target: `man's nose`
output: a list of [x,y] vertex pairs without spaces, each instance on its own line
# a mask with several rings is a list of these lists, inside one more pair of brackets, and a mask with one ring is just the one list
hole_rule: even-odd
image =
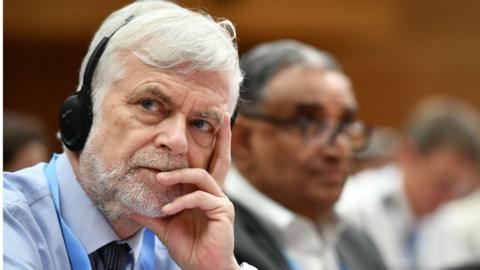
[[173,155],[181,155],[187,153],[188,149],[187,134],[187,126],[185,117],[179,114],[167,118],[162,121],[159,125],[157,131],[158,133],[155,138],[155,146],[164,149]]

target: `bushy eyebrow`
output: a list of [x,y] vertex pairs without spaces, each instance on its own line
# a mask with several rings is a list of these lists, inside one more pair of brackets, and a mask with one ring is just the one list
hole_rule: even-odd
[[320,104],[319,104],[300,103],[295,105],[295,110],[296,114],[303,116],[313,117],[315,114],[320,113],[323,115],[324,113],[324,107]]
[[152,85],[148,86],[143,90],[141,91],[149,92],[158,98],[163,102],[168,105],[172,105],[173,103],[172,98],[161,91],[161,89],[156,86]]
[[[324,115],[324,107],[320,104],[318,104],[300,103],[295,106],[295,110],[297,114],[304,116],[312,116],[317,113],[319,112]],[[355,107],[344,107],[342,112],[341,119],[343,121],[352,121],[356,118],[357,110]]]
[[157,86],[153,85],[149,85],[144,88],[137,89],[128,95],[129,100],[130,99],[134,99],[140,95],[147,93],[148,93],[154,96],[163,102],[164,104],[169,105],[173,105],[173,101],[171,97],[166,94]]

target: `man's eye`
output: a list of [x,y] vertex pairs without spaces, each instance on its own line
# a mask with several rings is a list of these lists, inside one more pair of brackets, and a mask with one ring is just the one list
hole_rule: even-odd
[[193,126],[198,129],[205,132],[211,132],[213,129],[213,127],[208,121],[200,119],[197,119],[192,121],[192,126]]
[[149,111],[156,111],[160,108],[159,103],[151,99],[142,99],[140,103],[143,108]]

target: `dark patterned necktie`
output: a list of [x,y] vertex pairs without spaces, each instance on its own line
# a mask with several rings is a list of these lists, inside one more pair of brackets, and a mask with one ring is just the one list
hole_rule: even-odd
[[128,260],[128,256],[130,249],[127,243],[121,244],[114,242],[112,242],[99,249],[98,253],[104,267],[104,270],[124,270],[126,266]]

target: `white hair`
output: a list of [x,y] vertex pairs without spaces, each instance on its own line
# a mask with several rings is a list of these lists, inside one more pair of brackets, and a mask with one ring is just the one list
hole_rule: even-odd
[[87,54],[82,63],[79,79],[81,86],[86,65],[91,54],[102,38],[108,36],[128,18],[133,15],[134,17],[131,21],[116,32],[108,43],[97,65],[92,82],[92,98],[94,115],[98,115],[100,105],[110,84],[123,76],[123,70],[117,56],[120,51],[130,51],[145,63],[163,69],[173,69],[177,72],[188,73],[192,71],[199,70],[219,72],[225,76],[229,85],[229,111],[233,112],[239,93],[239,86],[243,79],[242,73],[239,67],[238,53],[235,41],[235,28],[229,20],[214,21],[209,15],[188,10],[170,2],[159,0],[138,1],[128,5],[114,12],[105,20],[96,33],[91,43]]

